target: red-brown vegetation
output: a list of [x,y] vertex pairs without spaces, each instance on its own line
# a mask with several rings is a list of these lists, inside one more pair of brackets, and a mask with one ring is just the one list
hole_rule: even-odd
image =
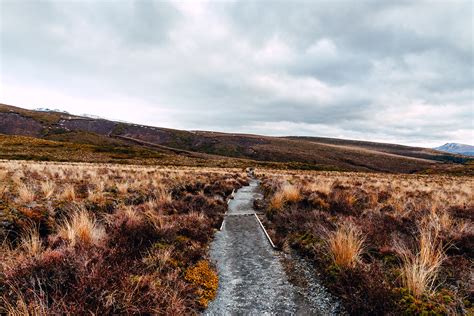
[[[473,272],[474,208],[472,178],[462,177],[347,173],[275,172],[263,171],[265,175],[260,175],[265,198],[263,203],[258,203],[266,213],[266,224],[277,245],[284,249],[292,247],[314,262],[321,274],[321,278],[328,288],[342,300],[348,312],[354,314],[468,314],[473,312],[473,295],[472,278]],[[289,183],[301,189],[299,200],[279,202],[282,187]]]
[[217,275],[207,261],[207,248],[215,229],[220,226],[227,206],[225,200],[230,192],[246,183],[245,176],[235,169],[180,168],[162,169],[154,167],[124,166],[97,164],[58,164],[2,161],[0,165],[1,188],[0,193],[0,240],[4,241],[0,251],[0,313],[23,314],[194,314],[202,310],[215,295],[217,284]]

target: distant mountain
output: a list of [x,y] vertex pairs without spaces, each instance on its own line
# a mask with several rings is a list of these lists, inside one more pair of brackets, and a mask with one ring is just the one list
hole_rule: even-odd
[[474,156],[474,146],[469,145],[465,144],[455,143],[447,143],[439,147],[433,148],[436,150],[452,153],[460,154],[468,156]]

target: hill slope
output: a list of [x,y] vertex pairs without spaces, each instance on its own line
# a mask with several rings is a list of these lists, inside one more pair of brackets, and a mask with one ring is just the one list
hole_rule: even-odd
[[186,131],[118,122],[98,118],[84,117],[57,112],[32,111],[6,105],[0,105],[0,133],[11,135],[22,135],[63,142],[113,146],[139,146],[170,155],[191,157],[197,159],[221,159],[225,157],[243,159],[251,159],[246,163],[253,164],[257,161],[277,163],[277,165],[292,168],[324,170],[346,170],[395,172],[410,173],[442,168],[447,165],[441,162],[450,162],[449,167],[469,161],[465,157],[444,153],[429,149],[387,144],[311,137],[273,137],[243,134],[234,134],[200,131]]

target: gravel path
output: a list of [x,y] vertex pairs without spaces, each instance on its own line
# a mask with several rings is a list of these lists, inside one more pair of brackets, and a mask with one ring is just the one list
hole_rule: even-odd
[[[254,215],[253,200],[262,196],[258,192],[258,182],[254,179],[249,186],[241,188],[236,194],[234,199],[229,202],[229,209],[222,230],[218,232],[211,246],[211,258],[217,265],[219,277],[218,295],[214,301],[210,303],[209,307],[205,314],[210,315],[260,315],[264,314],[293,315],[336,315],[339,307],[317,281],[311,268],[302,260],[294,260],[272,249]],[[289,279],[294,279],[303,275],[305,282],[290,283]]]

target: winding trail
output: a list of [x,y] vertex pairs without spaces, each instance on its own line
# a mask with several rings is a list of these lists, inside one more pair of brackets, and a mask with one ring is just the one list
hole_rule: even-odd
[[209,306],[205,314],[210,315],[272,314],[285,315],[291,314],[306,315],[338,315],[339,305],[325,290],[318,282],[314,272],[308,264],[303,260],[286,256],[274,250],[271,246],[254,215],[253,201],[262,196],[258,191],[258,180],[252,180],[249,186],[244,187],[237,191],[233,200],[230,201],[228,211],[221,231],[217,232],[214,240],[211,245],[211,259],[216,263],[219,276],[219,285],[217,297]]

